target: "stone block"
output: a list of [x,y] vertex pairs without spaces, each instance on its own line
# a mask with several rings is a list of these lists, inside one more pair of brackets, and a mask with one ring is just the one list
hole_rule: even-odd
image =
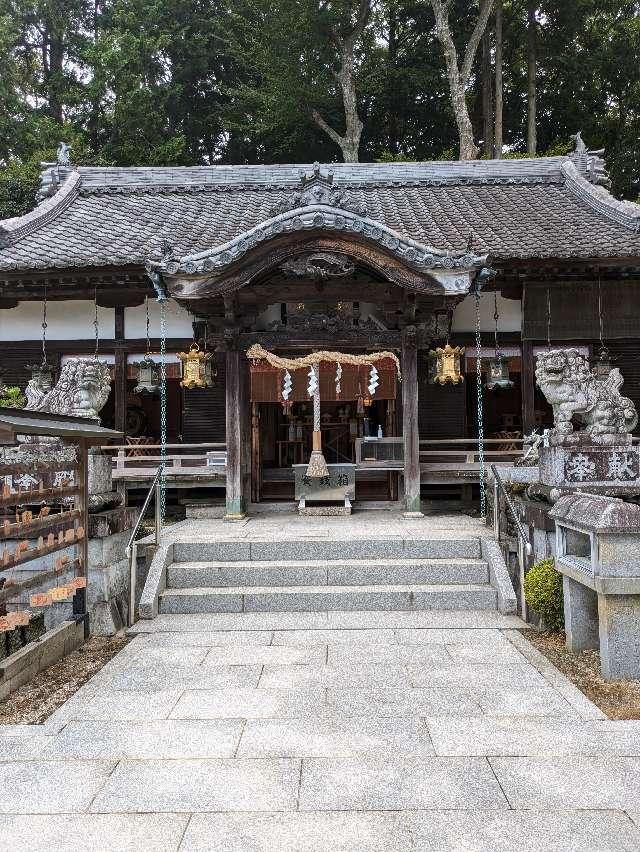
[[357,852],[409,852],[414,849],[408,829],[401,815],[396,813],[301,813],[239,814],[195,814],[191,820],[181,845],[181,852],[211,852],[212,837],[216,839],[217,848],[226,852],[275,852],[282,849],[291,852]]
[[543,485],[573,489],[606,488],[610,494],[612,489],[617,489],[621,493],[640,492],[640,447],[625,443],[614,446],[586,444],[575,446],[552,446],[540,448],[540,477]]
[[167,718],[183,692],[182,688],[172,688],[168,684],[166,689],[146,691],[140,690],[134,692],[109,690],[93,684],[93,679],[89,691],[81,690],[65,702],[49,719],[53,722],[67,722],[73,719],[84,720],[92,719],[97,720],[144,721]]
[[86,810],[99,790],[105,784],[115,765],[115,761],[43,761],[35,760],[27,762],[14,762],[0,763],[0,813],[6,814],[15,813],[24,814],[37,813],[63,813]]
[[567,648],[575,654],[587,649],[597,648],[599,644],[598,621],[598,597],[596,592],[564,574],[563,579],[564,611],[566,640]]
[[331,688],[338,688],[354,686],[372,687],[377,686],[410,686],[409,677],[406,666],[400,665],[378,665],[372,664],[356,665],[338,667],[315,665],[281,666],[264,666],[259,684],[260,688],[281,689],[296,689],[302,687],[324,686]]
[[184,692],[171,712],[171,718],[183,719],[253,719],[269,718],[290,719],[319,715],[330,711],[326,702],[326,691],[321,685],[294,689],[268,689],[260,688],[224,687],[213,690],[188,690]]
[[508,809],[509,805],[486,760],[475,758],[394,758],[389,756],[380,758],[367,757],[320,759],[305,761],[300,792],[300,811],[363,810],[391,810],[434,808],[495,809]]
[[377,686],[371,688],[353,687],[331,688],[327,689],[327,700],[330,710],[339,715],[351,717],[372,716],[379,718],[408,717],[422,717],[434,715],[453,716],[478,716],[482,712],[478,703],[471,698],[466,690],[455,688],[418,688]]
[[232,760],[218,760],[132,761],[120,762],[117,767],[91,805],[91,812],[174,812],[178,813],[204,811],[291,811],[296,810],[301,761],[292,759]]
[[238,752],[238,757],[301,757],[305,758],[328,757],[351,757],[368,754],[374,756],[392,755],[431,756],[434,752],[429,736],[423,724],[416,718],[385,717],[379,718],[370,716],[356,717],[339,716],[328,718],[248,720],[244,728]]
[[164,852],[176,852],[188,821],[188,815],[138,814],[33,814],[29,815],[6,815],[0,819],[0,849],[28,849],[32,852],[68,852],[71,837],[74,852]]
[[608,680],[626,679],[635,680],[640,679],[640,595],[605,595],[599,594],[598,600],[600,658],[603,677]]

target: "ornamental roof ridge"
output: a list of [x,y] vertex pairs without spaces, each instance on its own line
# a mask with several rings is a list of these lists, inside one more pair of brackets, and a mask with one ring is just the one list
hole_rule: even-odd
[[616,199],[604,185],[590,182],[579,170],[570,158],[563,165],[562,170],[567,187],[596,211],[606,216],[635,233],[640,233],[640,205],[631,201]]
[[33,210],[24,215],[0,221],[0,249],[14,244],[41,227],[49,223],[64,211],[75,199],[78,195],[81,182],[81,176],[77,171],[73,171],[68,174],[57,192],[39,203]]
[[188,275],[217,272],[236,262],[259,243],[288,232],[317,229],[344,231],[372,240],[404,261],[418,268],[450,270],[460,268],[478,268],[491,262],[487,255],[477,255],[470,249],[459,251],[442,250],[402,235],[382,223],[357,214],[350,210],[332,207],[321,203],[282,212],[260,223],[225,243],[200,252],[179,257],[167,252],[151,255],[146,264],[148,271],[159,270],[172,275],[183,273]]

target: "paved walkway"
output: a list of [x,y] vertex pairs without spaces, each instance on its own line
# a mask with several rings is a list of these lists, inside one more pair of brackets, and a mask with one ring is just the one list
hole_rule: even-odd
[[609,722],[514,630],[519,620],[492,613],[426,612],[160,616],[41,727],[2,727],[0,731],[0,849],[113,851],[118,850],[232,852],[419,850],[640,850],[640,723]]

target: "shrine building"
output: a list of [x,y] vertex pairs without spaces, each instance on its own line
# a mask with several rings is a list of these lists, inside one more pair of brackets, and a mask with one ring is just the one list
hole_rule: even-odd
[[[226,502],[228,515],[241,516],[249,503],[293,499],[293,466],[308,462],[314,429],[308,370],[277,366],[325,350],[352,357],[319,364],[322,448],[328,465],[355,464],[357,501],[402,500],[406,511],[418,511],[421,491],[471,486],[438,448],[464,447],[474,462],[478,436],[478,374],[480,379],[485,440],[521,449],[523,436],[552,424],[551,410],[535,385],[535,354],[546,347],[577,347],[594,360],[608,358],[623,371],[625,393],[640,407],[640,206],[613,198],[602,158],[579,143],[575,153],[558,157],[495,161],[122,168],[43,164],[39,205],[29,214],[0,222],[0,377],[4,385],[24,388],[44,351],[57,372],[68,357],[95,354],[111,366],[112,389],[101,422],[124,433],[131,446],[159,444],[163,417],[158,393],[139,393],[141,360],[157,363],[166,351],[166,443],[191,447],[194,456],[204,444],[226,444]],[[210,357],[212,380],[206,387],[184,387],[181,359],[194,342]],[[440,476],[430,477],[428,460],[441,461]],[[371,449],[379,439],[393,439],[386,452]],[[245,355],[256,344],[272,359]],[[376,353],[389,353],[378,361],[373,386],[371,366]]]

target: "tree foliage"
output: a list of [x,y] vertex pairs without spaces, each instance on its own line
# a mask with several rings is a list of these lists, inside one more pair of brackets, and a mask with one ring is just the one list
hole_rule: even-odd
[[[52,160],[61,138],[72,145],[74,163],[132,165],[334,161],[349,155],[341,141],[350,135],[340,74],[344,61],[340,46],[354,30],[363,3],[353,0],[180,0],[0,0],[0,164],[0,216],[17,215],[32,206],[40,161]],[[527,105],[535,82],[537,152],[568,150],[570,135],[579,130],[591,148],[604,147],[616,194],[636,199],[640,192],[640,12],[637,0],[543,0],[502,0],[503,108],[501,112],[505,155],[527,153],[528,124]],[[415,0],[375,0],[352,44],[355,115],[362,126],[358,150],[360,160],[457,158],[460,142],[443,48],[436,29],[432,3]],[[485,38],[462,82],[475,145],[490,150],[482,138],[493,125],[487,112],[487,82],[495,56],[495,12],[489,16]],[[446,4],[451,38],[461,64],[485,0],[447,0]],[[535,19],[535,68],[530,53],[532,13]]]

